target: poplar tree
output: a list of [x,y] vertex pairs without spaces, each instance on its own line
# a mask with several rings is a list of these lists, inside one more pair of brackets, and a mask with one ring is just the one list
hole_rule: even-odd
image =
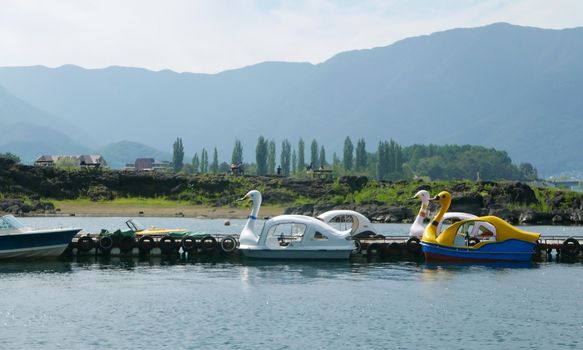
[[295,148],[292,153],[291,168],[291,173],[295,175],[298,173],[297,160],[297,154]]
[[304,155],[305,157],[305,149],[304,151],[305,146],[304,142],[302,138],[300,138],[298,144],[297,166],[297,171],[302,171],[304,170],[306,165]]
[[173,166],[175,172],[179,172],[183,167],[184,154],[184,150],[182,140],[181,138],[177,138],[173,145],[173,158],[172,162]]
[[231,159],[232,164],[238,164],[243,162],[243,147],[240,141],[241,140],[236,140],[232,155],[232,161]]
[[257,175],[267,175],[267,161],[268,145],[268,141],[261,135],[258,139],[256,149],[256,157],[257,171]]
[[197,153],[194,154],[192,161],[193,173],[197,173],[201,170],[199,168],[200,166],[200,162],[199,157]]
[[350,137],[347,136],[344,143],[343,160],[344,169],[347,171],[351,171],[353,164],[353,153],[354,149],[353,144],[350,138]]
[[275,141],[271,140],[269,143],[268,147],[267,166],[267,173],[272,175],[275,174],[276,151],[276,146]]
[[284,176],[289,176],[290,174],[291,162],[291,146],[290,142],[286,139],[282,142],[282,148],[280,158],[280,162],[282,170]]
[[314,138],[311,144],[311,160],[310,158],[312,169],[317,169],[319,165],[318,152],[318,144],[316,140]]
[[201,173],[207,173],[208,171],[208,154],[205,148],[204,147],[201,153],[201,166],[200,164],[201,169]]
[[219,169],[218,153],[216,147],[214,148],[213,161],[211,164],[210,169],[211,174],[212,173],[218,173]]
[[387,147],[386,141],[381,141],[378,146],[377,155],[377,178],[380,180],[384,179],[387,175],[388,171],[387,160],[388,156]]
[[367,166],[367,160],[366,145],[364,139],[359,139],[357,143],[356,152],[355,166],[357,171],[362,171],[366,170]]
[[327,161],[326,160],[326,154],[324,146],[322,145],[320,149],[319,158],[319,166],[324,167],[328,165]]

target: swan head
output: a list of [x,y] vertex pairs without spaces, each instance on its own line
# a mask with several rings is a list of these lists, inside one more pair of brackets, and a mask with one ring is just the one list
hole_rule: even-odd
[[411,199],[416,199],[414,198],[420,199],[422,203],[428,203],[430,199],[430,193],[426,190],[421,190],[417,192]]
[[434,197],[429,200],[438,202],[441,206],[442,208],[445,207],[449,207],[449,206],[451,203],[451,195],[450,193],[446,191],[443,191]]
[[245,200],[249,200],[252,204],[261,202],[261,193],[257,190],[251,190],[244,196],[240,199],[238,200],[242,201]]

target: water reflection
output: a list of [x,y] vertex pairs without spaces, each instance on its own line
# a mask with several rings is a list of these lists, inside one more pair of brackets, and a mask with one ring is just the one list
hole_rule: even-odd
[[531,268],[539,266],[532,261],[522,262],[509,262],[499,261],[497,262],[429,262],[425,263],[425,267],[430,270],[446,269],[455,270],[462,270],[471,268],[480,267],[494,269],[502,269]]
[[52,260],[37,260],[33,261],[19,260],[12,260],[0,262],[0,274],[27,273],[67,273],[72,271],[71,264],[70,262],[51,259]]

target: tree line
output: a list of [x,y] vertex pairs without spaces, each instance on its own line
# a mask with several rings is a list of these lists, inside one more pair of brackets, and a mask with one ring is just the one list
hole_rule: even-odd
[[295,148],[287,138],[278,145],[274,140],[259,136],[255,148],[255,160],[245,161],[243,155],[243,145],[239,139],[235,141],[230,163],[224,161],[220,163],[217,148],[213,148],[212,157],[209,164],[209,151],[204,147],[200,153],[196,152],[189,163],[184,163],[184,148],[180,137],[173,144],[173,168],[175,172],[196,173],[227,173],[238,167],[247,174],[304,177],[311,171],[322,169],[331,170],[334,175],[362,175],[384,180],[397,180],[424,177],[435,180],[443,179],[522,180],[533,180],[538,178],[537,170],[529,162],[515,166],[506,152],[480,146],[466,145],[415,145],[403,147],[393,140],[380,141],[372,152],[367,151],[367,145],[364,139],[358,139],[355,146],[350,137],[345,137],[341,159],[334,151],[331,161],[327,160],[326,147],[313,138],[307,150],[305,141],[300,137]]

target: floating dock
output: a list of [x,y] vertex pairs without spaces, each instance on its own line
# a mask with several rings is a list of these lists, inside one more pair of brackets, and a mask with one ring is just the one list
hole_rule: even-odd
[[[219,234],[176,237],[167,235],[125,236],[103,236],[96,234],[82,234],[74,237],[65,254],[76,256],[84,256],[95,255],[108,256],[124,255],[128,256],[167,255],[185,254],[189,256],[223,256],[238,255],[238,235]],[[419,239],[406,236],[384,236],[378,235],[373,238],[355,239],[355,247],[352,256],[357,257],[378,258],[394,260],[422,260],[423,256]],[[583,258],[582,250],[583,236],[544,236],[539,240],[533,256],[533,261],[551,261],[553,256],[565,260],[577,260]]]

